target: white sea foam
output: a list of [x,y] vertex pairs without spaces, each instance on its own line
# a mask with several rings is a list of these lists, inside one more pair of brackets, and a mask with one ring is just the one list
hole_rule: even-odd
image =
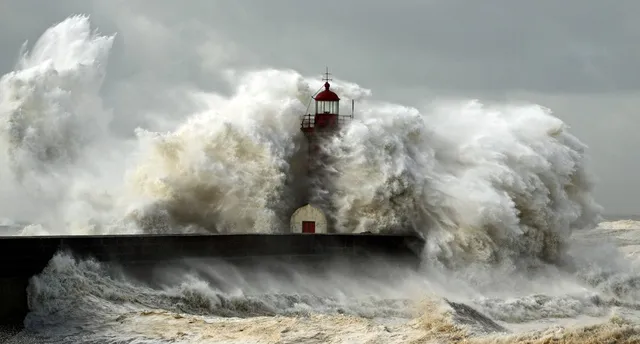
[[597,227],[603,229],[612,229],[616,230],[627,229],[640,229],[640,221],[632,220],[617,220],[615,221],[604,221],[599,223]]

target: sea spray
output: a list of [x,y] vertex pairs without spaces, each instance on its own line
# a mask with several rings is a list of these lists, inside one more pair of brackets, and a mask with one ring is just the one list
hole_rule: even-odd
[[430,252],[454,267],[458,261],[464,264],[481,261],[491,264],[506,260],[535,259],[553,263],[562,256],[564,243],[573,230],[596,226],[600,209],[591,196],[592,183],[589,177],[586,147],[566,130],[566,126],[546,109],[536,105],[521,105],[485,106],[477,101],[472,102],[436,107],[419,112],[415,109],[394,105],[368,109],[361,120],[346,128],[342,139],[333,141],[332,154],[336,156],[338,173],[329,197],[338,205],[337,217],[343,231],[375,231],[388,228],[412,228],[426,235]]
[[91,31],[86,17],[74,16],[57,25],[50,28],[37,40],[31,50],[23,53],[13,71],[3,76],[0,82],[2,132],[3,147],[12,162],[7,167],[12,168],[19,181],[34,175],[24,183],[31,182],[62,169],[72,167],[79,160],[87,161],[85,148],[108,135],[107,128],[111,115],[103,106],[99,92],[105,75],[107,58],[115,36],[103,36]]
[[230,96],[199,91],[192,94],[192,102],[205,105],[170,132],[153,132],[140,127],[131,140],[119,139],[108,130],[108,117],[99,92],[113,38],[92,32],[87,17],[75,16],[51,27],[23,57],[15,70],[2,78],[2,142],[8,163],[1,168],[21,179],[28,173],[31,179],[21,189],[33,191],[36,184],[50,202],[41,202],[45,216],[35,217],[43,230],[102,233],[107,232],[288,232],[288,216],[303,203],[307,192],[328,206],[338,232],[418,231],[429,239],[427,254],[450,267],[474,264],[557,262],[562,255],[564,243],[572,230],[595,225],[599,208],[592,199],[586,147],[549,110],[536,105],[485,106],[478,101],[444,104],[420,109],[370,100],[370,91],[352,83],[336,80],[331,87],[345,100],[359,98],[357,117],[343,128],[337,137],[322,148],[334,157],[331,180],[309,191],[305,175],[306,143],[298,123],[320,81],[308,79],[291,70],[263,70],[227,73],[234,90]]
[[112,115],[104,105],[100,93],[107,66],[107,58],[113,43],[114,36],[105,36],[92,31],[87,16],[73,16],[47,30],[35,43],[30,50],[26,50],[26,45],[14,70],[0,78],[0,159],[2,163],[0,174],[2,210],[5,216],[16,221],[29,221],[46,231],[62,233],[91,232],[91,222],[101,222],[103,192],[100,187],[109,188],[114,184],[104,175],[113,171],[109,165],[126,143],[110,137],[108,126]]
[[[285,185],[289,175],[293,172],[304,173],[302,169],[291,171],[292,157],[301,158],[298,152],[300,140],[298,114],[305,109],[296,97],[303,90],[297,89],[301,78],[293,73],[282,74],[272,70],[247,76],[246,84],[240,84],[234,97],[192,117],[173,132],[167,133],[139,132],[141,147],[145,150],[127,182],[138,192],[152,201],[154,206],[161,204],[160,211],[166,211],[171,228],[175,230],[184,225],[193,224],[211,231],[222,232],[280,232],[288,229],[288,216],[278,210],[284,207],[291,213],[297,206],[295,193],[296,185]],[[280,77],[275,87],[269,88],[266,81]],[[255,83],[264,84],[265,88],[259,87]]]

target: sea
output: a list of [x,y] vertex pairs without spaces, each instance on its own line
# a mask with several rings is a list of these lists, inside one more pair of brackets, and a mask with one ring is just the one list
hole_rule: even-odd
[[[32,44],[25,44],[13,69],[0,77],[0,214],[2,235],[165,233],[274,233],[288,231],[288,219],[311,189],[312,202],[327,207],[339,233],[376,232],[396,228],[411,229],[427,239],[420,268],[406,271],[374,259],[362,267],[330,266],[322,272],[284,264],[275,270],[236,266],[214,260],[189,261],[155,270],[160,279],[152,285],[138,281],[117,266],[57,254],[40,274],[31,277],[28,289],[30,311],[21,330],[3,330],[0,340],[9,343],[614,343],[640,343],[640,218],[632,215],[609,216],[597,202],[588,146],[570,132],[570,128],[549,109],[528,103],[486,104],[479,100],[433,101],[419,108],[377,99],[372,91],[350,81],[334,79],[331,87],[345,99],[356,99],[356,115],[324,149],[335,158],[329,182],[312,184],[305,180],[305,138],[300,132],[300,117],[307,109],[309,98],[323,82],[289,69],[224,70],[230,92],[216,92],[172,84],[164,100],[180,102],[173,117],[145,103],[125,113],[111,109],[114,94],[134,98],[141,90],[123,82],[110,84],[121,90],[106,98],[103,88],[116,36],[93,30],[89,16],[75,15],[53,24]],[[114,125],[138,123],[128,131]]]

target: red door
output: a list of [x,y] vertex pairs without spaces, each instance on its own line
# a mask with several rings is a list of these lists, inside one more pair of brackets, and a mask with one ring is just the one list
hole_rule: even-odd
[[315,233],[315,222],[313,221],[303,221],[302,224],[302,233]]

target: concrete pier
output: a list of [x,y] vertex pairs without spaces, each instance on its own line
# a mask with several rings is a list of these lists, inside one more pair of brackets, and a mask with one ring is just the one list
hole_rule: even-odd
[[417,237],[402,235],[345,234],[249,234],[227,235],[197,235],[128,235],[106,236],[12,236],[0,237],[0,326],[20,326],[28,310],[26,290],[30,277],[40,273],[57,252],[66,251],[79,258],[94,258],[103,262],[113,262],[123,267],[150,268],[171,261],[192,258],[215,258],[232,261],[253,260],[263,260],[269,257],[289,258],[294,261],[320,261],[337,257],[351,259],[355,259],[369,255],[391,259],[399,264],[418,265],[424,242]]

